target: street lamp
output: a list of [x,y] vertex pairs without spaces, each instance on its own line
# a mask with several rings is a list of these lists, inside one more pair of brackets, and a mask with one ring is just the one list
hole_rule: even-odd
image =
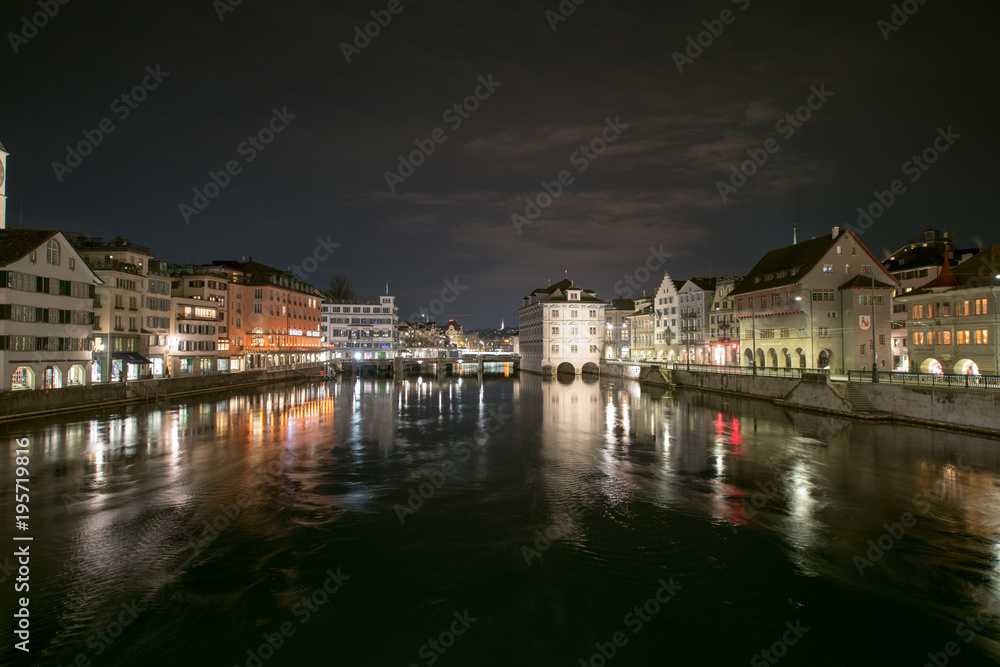
[[994,333],[995,355],[995,367],[994,371],[997,376],[1000,376],[1000,341],[997,334],[1000,333],[1000,320],[998,320],[996,284],[1000,278],[1000,274],[996,274],[991,284],[991,290],[994,300]]
[[[809,318],[809,337],[810,343],[809,347],[810,365],[815,357],[814,327],[813,316],[813,298],[812,289],[799,286],[799,290],[806,290],[809,294],[810,311]],[[794,300],[801,302],[802,298],[801,296],[796,296]]]

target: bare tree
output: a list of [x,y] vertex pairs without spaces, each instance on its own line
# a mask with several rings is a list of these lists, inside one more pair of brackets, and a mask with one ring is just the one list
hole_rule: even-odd
[[343,275],[337,275],[329,280],[328,288],[325,292],[326,296],[331,300],[337,302],[352,302],[357,298],[349,279]]

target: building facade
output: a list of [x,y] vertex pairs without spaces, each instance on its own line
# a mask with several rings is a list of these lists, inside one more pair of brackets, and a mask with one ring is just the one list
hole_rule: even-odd
[[709,313],[715,293],[716,280],[712,278],[690,278],[677,290],[678,312],[680,327],[680,342],[681,350],[679,361],[697,364],[711,364],[711,343],[709,339]]
[[545,288],[539,288],[523,298],[523,305],[517,312],[519,319],[519,346],[522,359],[520,369],[544,374],[567,373],[598,373],[603,347],[606,303],[596,297],[596,291],[582,289],[567,278]]
[[675,361],[679,357],[680,349],[680,329],[678,291],[683,285],[685,281],[673,280],[667,272],[663,279],[654,296],[654,352],[652,356],[659,360]]
[[120,237],[107,242],[102,238],[81,237],[71,239],[78,253],[100,279],[94,304],[94,358],[96,362],[92,367],[92,383],[120,382],[150,377],[152,362],[142,354],[143,345],[148,346],[148,338],[144,338],[142,328],[148,285],[148,269],[152,254],[148,248],[134,244]]
[[641,360],[650,360],[658,357],[658,351],[655,344],[657,315],[654,302],[654,297],[643,297],[634,301],[635,309],[633,313],[627,316],[632,346],[630,352],[632,359]]
[[0,370],[0,391],[54,389],[90,385],[92,353],[93,303],[100,280],[75,251],[67,238],[58,230],[0,230]]
[[890,345],[892,293],[899,285],[850,229],[835,228],[832,233],[768,252],[730,294],[735,300],[736,318],[740,325],[741,363],[746,366],[769,367],[828,368],[832,371],[871,370],[873,363],[881,370],[891,370]]
[[990,246],[951,269],[948,263],[944,263],[937,278],[903,297],[908,307],[907,330],[909,334],[910,372],[940,374],[981,375],[997,375],[1000,367],[1000,323],[998,319],[1000,288],[1000,246]]
[[717,280],[714,294],[709,313],[709,343],[711,350],[710,363],[714,365],[739,365],[739,327],[736,321],[735,302],[730,296],[736,285],[743,278],[728,276]]
[[631,324],[629,318],[635,311],[635,302],[631,299],[613,299],[605,310],[605,328],[604,359],[630,359],[631,343]]
[[399,354],[398,313],[394,296],[379,297],[378,302],[342,302],[324,301],[321,305],[322,320],[321,324],[322,342],[334,358],[371,359],[393,359]]

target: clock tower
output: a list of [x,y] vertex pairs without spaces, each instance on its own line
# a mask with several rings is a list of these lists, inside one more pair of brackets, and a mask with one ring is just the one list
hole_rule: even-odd
[[0,143],[0,229],[6,229],[6,223],[5,218],[6,214],[6,160],[8,155],[2,143]]

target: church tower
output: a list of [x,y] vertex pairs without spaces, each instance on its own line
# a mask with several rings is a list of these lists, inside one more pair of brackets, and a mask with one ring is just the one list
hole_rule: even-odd
[[8,154],[2,143],[0,143],[0,229],[6,229],[6,219],[6,162]]

